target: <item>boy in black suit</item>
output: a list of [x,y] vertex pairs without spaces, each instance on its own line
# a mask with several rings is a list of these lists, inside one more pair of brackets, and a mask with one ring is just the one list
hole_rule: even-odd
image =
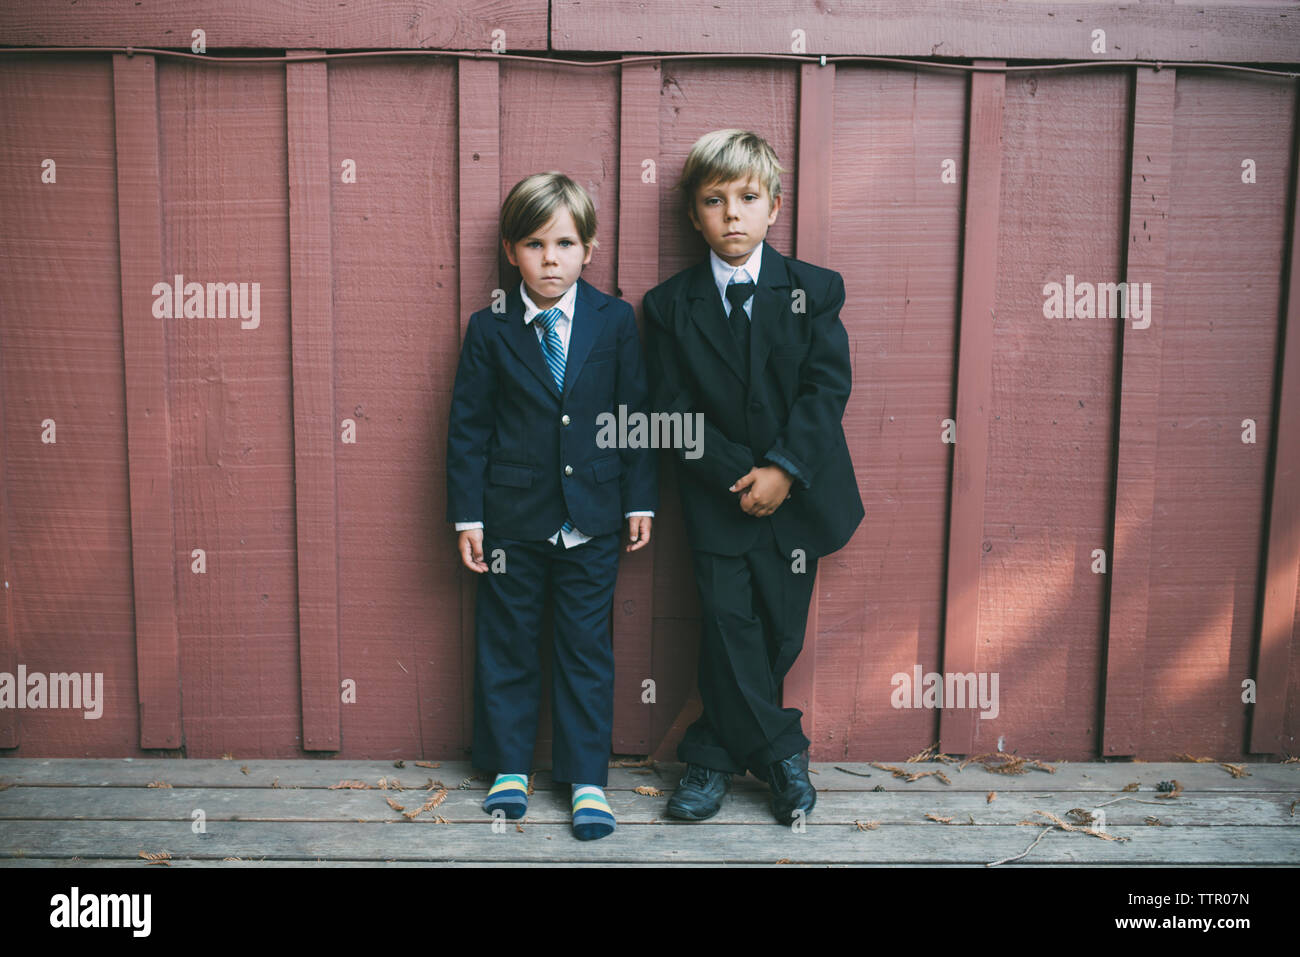
[[572,785],[573,832],[582,840],[604,837],[617,826],[604,794],[612,730],[614,663],[609,626],[617,569],[620,526],[626,521],[632,552],[648,544],[657,496],[657,467],[651,451],[610,442],[599,420],[644,411],[649,394],[633,309],[622,300],[604,295],[579,277],[595,246],[596,217],[590,195],[571,179],[555,172],[530,175],[511,190],[502,207],[500,234],[508,257],[524,280],[497,305],[473,313],[465,335],[451,403],[446,461],[448,521],[456,523],[461,563],[479,575],[475,619],[476,648],[473,765],[498,772],[483,809],[513,819],[524,816],[540,694],[538,647],[545,599],[553,600],[553,778]]
[[653,410],[704,414],[703,454],[694,458],[677,451],[679,489],[702,607],[702,639],[698,679],[704,714],[687,730],[677,753],[688,769],[667,808],[672,817],[703,821],[718,811],[732,774],[751,770],[772,788],[772,811],[781,824],[812,811],[816,796],[807,772],[809,739],[802,733],[800,710],[781,707],[780,684],[801,650],[817,559],[844,546],[865,515],[841,423],[852,383],[848,336],[838,316],[846,295],[840,274],[781,255],[763,241],[780,212],[780,166],[770,145],[755,133],[727,128],[703,135],[692,147],[679,181],[692,223],[712,248],[708,260],[686,269],[648,292],[644,302]]

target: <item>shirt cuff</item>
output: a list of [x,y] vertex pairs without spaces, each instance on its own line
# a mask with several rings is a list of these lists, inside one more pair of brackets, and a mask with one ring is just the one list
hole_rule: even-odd
[[484,524],[481,522],[457,522],[455,525],[455,530],[459,532],[460,531],[483,528]]
[[774,451],[771,451],[763,456],[764,460],[781,467],[793,477],[805,489],[810,487],[810,483],[798,468],[791,463],[787,458]]
[[640,516],[644,516],[653,517],[655,513],[652,511],[632,511],[625,513],[625,517]]

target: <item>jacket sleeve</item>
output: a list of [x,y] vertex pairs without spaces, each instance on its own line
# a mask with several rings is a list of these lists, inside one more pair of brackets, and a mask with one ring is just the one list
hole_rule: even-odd
[[[632,308],[624,302],[625,311],[620,326],[617,348],[616,403],[626,406],[629,415],[636,411],[648,415],[649,397],[646,368]],[[620,493],[623,513],[653,513],[658,504],[657,457],[655,450],[650,448],[626,448],[619,451],[623,464]]]
[[652,409],[656,412],[699,414],[703,422],[701,456],[693,458],[687,456],[685,448],[673,449],[674,454],[684,468],[706,484],[726,490],[754,467],[755,458],[751,449],[744,445],[730,440],[696,408],[697,402],[689,387],[680,345],[671,329],[667,328],[652,290],[644,299],[650,375],[652,386]]
[[494,427],[494,396],[496,389],[496,371],[479,322],[472,317],[468,326],[458,365],[450,407],[446,459],[447,491],[447,521],[455,523],[483,522],[484,517],[484,497],[488,450]]
[[805,488],[810,487],[838,433],[842,428],[842,419],[851,389],[852,378],[848,335],[838,315],[846,299],[843,281],[839,273],[833,273],[823,304],[812,317],[811,346],[800,371],[799,387],[785,424],[763,457],[786,467]]

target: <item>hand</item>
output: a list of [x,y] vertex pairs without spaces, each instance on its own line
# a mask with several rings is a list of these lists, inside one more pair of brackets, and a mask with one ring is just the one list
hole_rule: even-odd
[[629,543],[625,551],[632,552],[637,550],[649,543],[651,536],[652,516],[627,516]]
[[483,557],[483,528],[478,528],[462,530],[458,535],[458,551],[462,562],[468,569],[477,573],[487,572],[489,568]]
[[790,489],[793,483],[793,476],[778,466],[772,465],[753,468],[730,487],[729,491],[741,493],[739,499],[740,508],[753,517],[762,517],[772,514],[789,496]]

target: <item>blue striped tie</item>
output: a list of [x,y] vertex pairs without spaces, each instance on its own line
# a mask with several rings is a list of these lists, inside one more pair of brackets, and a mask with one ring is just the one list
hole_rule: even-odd
[[[537,314],[533,320],[540,324],[545,332],[542,342],[543,354],[558,390],[563,394],[566,359],[564,347],[556,325],[563,311],[553,307]],[[566,519],[561,532],[573,532],[575,527]]]

